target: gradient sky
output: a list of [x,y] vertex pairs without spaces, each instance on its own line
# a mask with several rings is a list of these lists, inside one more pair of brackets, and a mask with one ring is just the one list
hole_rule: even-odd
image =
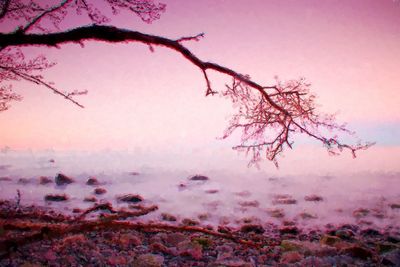
[[[339,111],[338,120],[347,122],[365,140],[377,142],[377,146],[366,153],[369,161],[377,163],[377,168],[395,170],[399,160],[400,132],[400,81],[399,76],[400,48],[400,3],[392,0],[262,0],[203,1],[166,0],[167,10],[158,21],[148,25],[129,13],[112,18],[115,25],[172,38],[205,32],[205,38],[198,42],[189,42],[185,45],[202,59],[212,61],[249,75],[261,84],[269,85],[277,74],[282,80],[304,77],[312,84],[312,91],[316,93],[322,111],[331,112]],[[229,101],[220,97],[204,97],[205,85],[201,72],[175,52],[159,47],[153,53],[143,44],[114,44],[86,42],[84,48],[74,44],[64,44],[60,49],[37,47],[24,49],[27,57],[42,53],[58,64],[44,73],[47,79],[53,81],[60,89],[89,89],[89,95],[78,98],[87,108],[81,109],[43,88],[25,82],[15,83],[13,87],[25,97],[21,103],[14,103],[10,110],[0,114],[0,146],[9,146],[16,149],[97,150],[105,149],[128,150],[142,150],[169,153],[190,153],[201,148],[206,154],[221,149],[236,156],[230,149],[235,140],[218,141],[233,110]],[[216,90],[231,79],[219,75],[211,75]],[[72,17],[63,27],[68,27],[84,19]],[[287,151],[289,158],[299,159],[299,153]],[[378,164],[390,161],[390,166]],[[301,138],[300,143],[310,144]]]

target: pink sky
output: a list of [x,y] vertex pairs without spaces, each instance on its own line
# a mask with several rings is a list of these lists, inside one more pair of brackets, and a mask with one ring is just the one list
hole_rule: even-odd
[[[386,134],[379,135],[382,124],[398,132],[400,127],[400,82],[398,78],[400,57],[400,3],[390,0],[326,0],[194,1],[161,1],[167,4],[167,12],[157,21],[149,25],[144,24],[136,17],[126,14],[112,18],[116,25],[123,27],[174,38],[205,32],[205,38],[198,42],[190,42],[186,44],[200,58],[221,64],[250,75],[254,80],[266,85],[273,81],[274,74],[283,79],[306,77],[313,85],[312,90],[318,95],[322,110],[330,112],[340,111],[339,119],[357,127],[359,136],[385,143]],[[221,136],[232,109],[230,102],[220,97],[204,97],[205,85],[201,72],[175,52],[156,47],[152,54],[146,46],[139,44],[113,44],[86,42],[83,50],[79,45],[67,44],[58,49],[39,47],[26,49],[26,56],[33,56],[43,53],[59,64],[45,72],[45,76],[59,87],[67,89],[89,89],[89,94],[79,99],[86,107],[82,110],[43,88],[22,82],[14,85],[15,89],[24,96],[23,102],[14,104],[10,110],[0,114],[0,145],[20,149],[82,149],[95,150],[107,148],[132,150],[139,147],[151,151],[191,151],[200,147],[212,151],[223,148],[229,152],[234,140],[216,141],[216,137]],[[217,75],[212,75],[215,89],[221,88],[230,79]],[[394,146],[400,141],[396,140],[388,144]]]

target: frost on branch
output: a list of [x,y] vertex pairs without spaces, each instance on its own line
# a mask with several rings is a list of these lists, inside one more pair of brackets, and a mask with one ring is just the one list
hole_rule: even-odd
[[294,134],[299,133],[305,134],[321,142],[327,149],[331,155],[337,155],[345,149],[349,149],[354,157],[357,150],[365,149],[374,144],[371,143],[350,145],[341,142],[337,134],[342,133],[353,135],[354,133],[348,130],[345,124],[339,124],[335,122],[335,115],[321,114],[316,111],[315,95],[311,94],[309,90],[310,85],[303,79],[282,82],[278,80],[275,86],[264,87],[262,93],[253,90],[253,88],[234,78],[231,85],[227,85],[223,95],[231,99],[234,105],[237,109],[237,113],[233,115],[224,133],[223,138],[227,138],[237,130],[241,131],[241,143],[232,148],[250,154],[251,158],[249,165],[257,164],[264,155],[278,167],[277,156],[281,154],[285,147],[292,148]]

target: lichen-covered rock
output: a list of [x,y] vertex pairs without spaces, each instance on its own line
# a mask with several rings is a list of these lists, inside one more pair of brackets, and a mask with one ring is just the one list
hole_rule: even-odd
[[60,185],[65,185],[70,184],[74,182],[74,179],[65,175],[61,173],[59,173],[55,178],[55,182],[56,184],[62,186]]

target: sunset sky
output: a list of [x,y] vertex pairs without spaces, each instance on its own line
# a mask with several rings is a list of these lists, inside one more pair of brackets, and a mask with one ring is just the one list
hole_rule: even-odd
[[[204,32],[205,36],[201,41],[184,43],[201,59],[215,62],[251,76],[253,80],[265,85],[273,84],[275,74],[283,80],[304,77],[312,84],[312,91],[317,94],[321,112],[339,112],[338,120],[348,122],[350,128],[356,130],[360,139],[378,142],[370,151],[362,152],[357,162],[349,161],[350,156],[346,155],[341,159],[330,159],[324,156],[320,168],[330,165],[378,170],[399,171],[400,151],[400,81],[399,77],[400,57],[400,2],[391,0],[256,0],[208,1],[164,0],[168,7],[161,19],[147,25],[128,12],[111,18],[114,25],[174,39]],[[233,110],[230,101],[219,96],[205,97],[205,82],[201,72],[177,53],[158,46],[153,53],[143,44],[114,44],[86,42],[84,49],[75,44],[63,44],[60,49],[42,47],[24,48],[25,55],[30,58],[42,53],[58,64],[44,73],[46,78],[65,90],[88,89],[89,95],[77,98],[86,108],[81,109],[44,88],[25,82],[14,83],[15,90],[23,95],[24,101],[13,104],[11,110],[0,113],[0,146],[8,146],[15,149],[98,150],[102,149],[147,151],[167,155],[184,155],[200,153],[211,156],[219,150],[226,160],[238,157],[230,148],[236,140],[215,140],[221,135]],[[300,163],[310,169],[319,152],[312,152],[316,143],[300,138],[298,150],[286,151],[287,158],[293,162],[303,159],[309,161]],[[216,90],[221,89],[231,78],[212,74],[211,79]],[[78,21],[89,22],[72,15],[63,27],[78,26]],[[247,165],[241,156],[240,164]],[[309,151],[306,157],[303,151]]]

